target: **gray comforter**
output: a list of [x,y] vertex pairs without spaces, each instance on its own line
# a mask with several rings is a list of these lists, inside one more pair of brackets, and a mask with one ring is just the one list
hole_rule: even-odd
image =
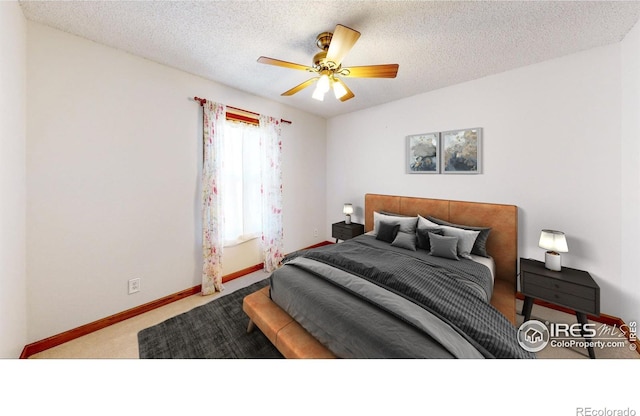
[[533,358],[534,355],[523,350],[517,342],[516,329],[503,315],[489,304],[492,288],[492,279],[486,267],[470,260],[456,261],[430,256],[425,252],[414,252],[393,247],[366,235],[342,243],[294,253],[285,259],[285,265],[271,275],[271,298],[337,355],[346,358],[374,357],[379,358],[433,357],[444,358]]

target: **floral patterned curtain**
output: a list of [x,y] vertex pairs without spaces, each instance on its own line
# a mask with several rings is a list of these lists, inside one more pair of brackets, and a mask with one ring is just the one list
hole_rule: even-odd
[[202,290],[202,295],[209,295],[223,290],[222,281],[222,267],[221,263],[223,248],[223,214],[220,196],[219,180],[222,163],[221,157],[226,109],[225,105],[207,101],[203,106],[203,149],[202,200],[203,255]]
[[264,268],[265,272],[271,272],[279,266],[284,256],[283,247],[282,200],[281,137],[280,121],[271,117],[261,115],[259,119],[260,129],[260,145],[262,170],[261,174],[262,180],[262,246],[264,257]]

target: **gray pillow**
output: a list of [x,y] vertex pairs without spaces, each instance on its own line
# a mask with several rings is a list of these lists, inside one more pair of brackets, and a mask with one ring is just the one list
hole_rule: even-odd
[[459,260],[457,254],[457,250],[458,238],[449,236],[441,236],[433,233],[429,233],[429,236],[431,248],[430,255],[440,257],[446,258],[454,260]]
[[491,231],[491,227],[479,227],[469,226],[451,223],[434,217],[429,216],[428,219],[434,223],[441,225],[445,225],[458,228],[469,230],[479,231],[480,232],[475,241],[471,253],[485,257],[490,257],[486,250],[486,243],[488,238]]
[[429,237],[429,233],[434,233],[440,235],[444,235],[444,232],[442,228],[417,228],[416,232],[418,243],[417,241],[418,248],[425,250],[429,252],[431,249]]
[[395,238],[391,244],[393,246],[410,250],[416,251],[416,235],[411,233],[398,232]]
[[377,232],[376,239],[379,240],[384,241],[388,243],[392,243],[395,239],[397,234],[400,227],[400,224],[392,224],[381,222],[379,225],[378,234]]

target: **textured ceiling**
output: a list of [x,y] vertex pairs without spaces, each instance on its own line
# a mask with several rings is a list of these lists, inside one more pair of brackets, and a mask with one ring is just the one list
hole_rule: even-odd
[[[605,1],[519,2],[476,1],[469,2],[447,1],[190,1],[72,1],[20,1],[26,18],[250,93],[287,104],[324,117],[328,117],[365,108],[598,46],[619,42],[638,20],[640,13],[640,2]],[[264,56],[311,66],[313,55],[320,50],[315,45],[315,38],[320,32],[333,31],[337,23],[361,31],[361,37],[343,61],[344,67],[393,63],[400,64],[396,79],[344,79],[356,96],[343,104],[328,93],[323,103],[310,98],[314,88],[308,88],[291,97],[280,97],[281,93],[312,77],[310,73],[256,63],[258,56]]]

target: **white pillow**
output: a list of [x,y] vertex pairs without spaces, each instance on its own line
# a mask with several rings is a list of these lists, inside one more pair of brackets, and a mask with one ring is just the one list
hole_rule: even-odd
[[473,247],[476,239],[481,231],[466,230],[458,228],[447,226],[439,225],[443,230],[445,236],[458,237],[457,248],[458,256],[464,258],[468,259],[472,259],[470,254]]
[[423,229],[427,228],[428,229],[437,228],[441,228],[441,225],[440,225],[429,220],[425,218],[420,215],[418,215],[418,219],[417,226],[418,229]]
[[377,236],[380,220],[393,225],[400,224],[399,232],[415,233],[418,217],[411,217],[388,215],[384,214],[374,211],[374,232]]

